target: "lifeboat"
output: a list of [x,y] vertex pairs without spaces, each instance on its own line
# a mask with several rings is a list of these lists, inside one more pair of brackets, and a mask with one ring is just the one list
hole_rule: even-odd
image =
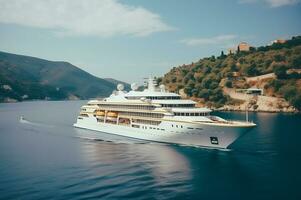
[[104,116],[105,114],[105,112],[101,110],[98,110],[95,112],[96,116]]
[[116,118],[117,118],[118,114],[119,113],[110,111],[107,113],[107,117]]

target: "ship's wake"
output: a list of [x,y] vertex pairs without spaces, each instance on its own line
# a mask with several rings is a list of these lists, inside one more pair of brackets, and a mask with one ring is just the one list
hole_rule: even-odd
[[20,116],[19,122],[23,124],[25,124],[33,126],[47,127],[51,127],[51,126],[46,124],[34,122],[30,121],[23,116]]

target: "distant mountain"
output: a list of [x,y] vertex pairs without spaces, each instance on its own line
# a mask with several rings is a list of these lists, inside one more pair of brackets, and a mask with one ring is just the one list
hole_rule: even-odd
[[35,99],[50,99],[54,100],[65,99],[85,99],[97,97],[103,97],[109,95],[116,87],[118,81],[110,81],[96,77],[90,74],[67,62],[50,61],[38,58],[2,52],[0,52],[0,102],[18,100],[16,101]]

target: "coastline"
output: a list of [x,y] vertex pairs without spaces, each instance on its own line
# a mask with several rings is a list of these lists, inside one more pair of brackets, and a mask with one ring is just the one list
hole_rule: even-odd
[[[293,110],[280,109],[274,110],[260,110],[248,109],[248,112],[261,113],[287,113],[296,114],[301,113],[301,112],[295,109]],[[215,111],[232,112],[246,112],[246,109],[242,109],[234,108],[234,107],[232,108],[227,106],[225,109],[225,107],[217,108],[210,108]]]
[[[290,113],[294,114],[301,113],[301,112],[291,106],[289,108],[275,109],[276,108],[262,109],[258,109],[250,108],[249,107],[248,112],[261,113]],[[225,105],[222,107],[217,108],[215,107],[209,107],[210,109],[214,111],[233,112],[246,112],[245,106],[241,105]],[[39,99],[35,99],[35,100],[15,101],[7,101],[5,102],[1,101],[0,104],[20,103],[27,102],[53,102],[72,101],[87,101],[92,99],[69,99],[51,100]]]

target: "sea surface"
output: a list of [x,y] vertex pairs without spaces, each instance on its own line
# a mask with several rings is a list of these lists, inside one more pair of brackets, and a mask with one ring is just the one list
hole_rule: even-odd
[[[246,135],[238,140],[232,145],[230,150],[214,150],[192,147],[144,142],[140,142],[110,135],[103,133],[99,133],[102,140],[94,140],[88,137],[93,131],[77,129],[72,126],[76,119],[80,107],[85,101],[39,101],[19,103],[0,104],[0,199],[48,199],[174,199],[240,199],[286,199],[301,199],[301,114],[250,113],[250,119],[259,125]],[[216,114],[226,118],[242,120],[246,117],[244,113],[225,112]],[[25,120],[20,120],[20,116],[24,116]]]

